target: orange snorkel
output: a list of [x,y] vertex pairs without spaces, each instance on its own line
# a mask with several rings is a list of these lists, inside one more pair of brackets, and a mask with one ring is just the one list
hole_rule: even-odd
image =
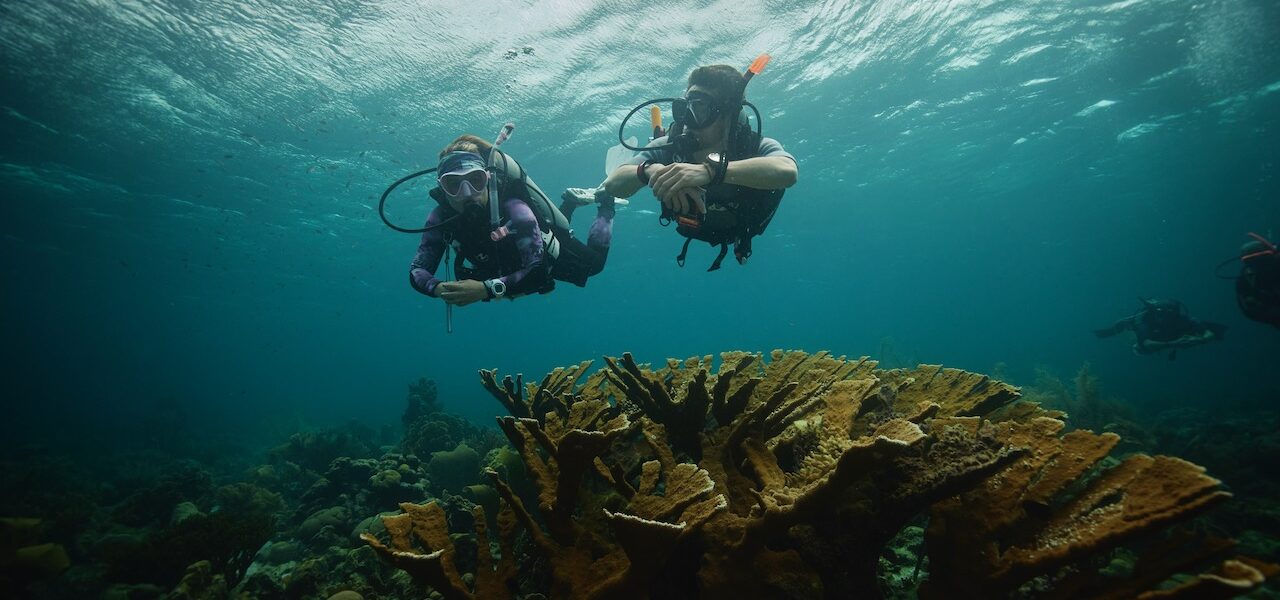
[[749,81],[756,75],[760,74],[772,58],[766,53],[762,53],[752,62],[744,76],[745,81]]
[[656,104],[650,107],[650,118],[652,130],[652,135],[651,140],[664,136],[666,134],[662,126],[662,117],[661,108]]

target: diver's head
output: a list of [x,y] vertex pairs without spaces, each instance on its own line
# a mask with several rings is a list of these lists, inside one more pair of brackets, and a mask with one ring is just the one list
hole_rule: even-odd
[[489,175],[482,154],[493,148],[489,143],[473,135],[462,135],[441,151],[438,167],[438,185],[445,196],[451,208],[460,213],[473,212],[487,208],[488,198],[486,191]]
[[1182,303],[1176,300],[1170,299],[1141,299],[1148,314],[1153,316],[1158,319],[1166,319],[1185,314],[1186,310]]
[[729,65],[712,65],[696,68],[689,76],[685,97],[688,108],[685,118],[688,129],[697,136],[702,147],[712,146],[726,139],[730,121],[736,118],[744,100],[745,80],[741,72]]

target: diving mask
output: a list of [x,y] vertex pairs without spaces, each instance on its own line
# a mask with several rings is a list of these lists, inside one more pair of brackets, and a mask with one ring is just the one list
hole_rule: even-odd
[[482,168],[461,172],[446,173],[438,178],[438,182],[441,189],[446,195],[453,197],[471,197],[483,191],[488,182],[488,172]]
[[[693,129],[702,129],[714,123],[720,117],[722,110],[721,103],[710,94],[699,91],[692,91],[687,93],[683,99],[685,118],[689,127]],[[677,103],[673,103],[673,108],[680,109]]]

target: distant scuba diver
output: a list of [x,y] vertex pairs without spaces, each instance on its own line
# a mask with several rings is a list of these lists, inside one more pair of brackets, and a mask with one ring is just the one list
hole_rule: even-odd
[[[718,269],[731,244],[737,261],[743,264],[752,253],[752,238],[763,232],[775,214],[785,190],[797,181],[797,161],[774,139],[761,137],[759,110],[745,99],[745,85],[768,63],[769,55],[760,55],[744,75],[728,65],[701,66],[690,72],[684,97],[651,99],[631,110],[619,130],[619,141],[628,120],[643,108],[650,105],[654,138],[646,148],[633,147],[623,140],[622,146],[639,153],[610,173],[603,186],[611,196],[625,199],[647,184],[664,207],[659,220],[664,226],[676,221],[678,233],[686,238],[676,262],[683,267],[690,242],[697,239],[721,248],[709,271]],[[663,132],[658,103],[671,102],[673,120],[670,130]],[[756,113],[757,130],[753,130],[743,108],[748,106]]]
[[1242,246],[1239,259],[1242,263],[1241,273],[1236,279],[1236,294],[1237,302],[1243,314],[1250,319],[1280,328],[1280,255],[1275,244],[1255,233],[1247,234],[1253,239]]
[[[584,287],[588,278],[603,271],[611,241],[614,214],[613,197],[591,190],[598,209],[585,244],[574,238],[568,224],[574,209],[588,202],[580,194],[565,193],[565,201],[558,209],[514,160],[496,147],[506,139],[514,125],[508,124],[493,144],[473,135],[461,135],[440,152],[438,167],[409,175],[394,183],[384,193],[378,210],[387,226],[402,232],[422,233],[420,244],[409,270],[410,285],[422,294],[442,299],[449,308],[478,302],[552,291],[556,279]],[[383,210],[388,194],[406,180],[433,172],[438,173],[437,184],[428,194],[438,203],[421,229],[405,229],[390,223]],[[443,257],[446,275],[451,268],[456,272],[456,280],[436,274]],[[457,252],[451,265],[448,255]]]
[[1203,344],[1224,338],[1226,327],[1220,324],[1199,321],[1190,317],[1184,305],[1177,300],[1159,300],[1139,299],[1144,306],[1135,314],[1120,320],[1110,327],[1093,331],[1098,338],[1110,337],[1126,331],[1132,331],[1136,338],[1133,348],[1136,354],[1150,354],[1169,349],[1169,360],[1176,358],[1177,349]]

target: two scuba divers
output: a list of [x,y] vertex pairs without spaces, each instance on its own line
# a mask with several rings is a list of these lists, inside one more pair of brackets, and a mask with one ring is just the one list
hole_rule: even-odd
[[[423,233],[409,272],[410,285],[420,293],[441,299],[450,306],[552,291],[556,279],[584,287],[588,278],[603,271],[611,240],[614,211],[613,197],[596,196],[597,214],[585,244],[574,238],[569,228],[569,215],[585,201],[569,195],[558,209],[520,167],[516,161],[497,148],[514,127],[508,124],[494,145],[474,135],[461,135],[440,152],[438,167],[408,176],[392,185],[383,196],[408,179],[435,171],[438,185],[429,194],[439,204],[430,213],[423,229],[405,230],[386,221],[394,230]],[[443,258],[445,275],[437,270]],[[456,280],[446,274],[453,268]],[[451,265],[449,254],[457,252]]]
[[699,240],[721,248],[709,271],[718,269],[731,244],[738,263],[744,263],[751,254],[751,239],[763,232],[775,213],[785,189],[797,183],[797,161],[774,139],[763,137],[758,128],[753,130],[743,110],[745,106],[755,111],[757,125],[760,121],[758,109],[745,100],[745,86],[768,63],[768,55],[761,55],[744,74],[728,65],[701,66],[690,73],[683,98],[665,98],[648,101],[632,110],[627,119],[646,106],[671,101],[674,122],[664,136],[659,116],[654,124],[655,138],[645,149],[623,145],[640,153],[608,175],[602,187],[609,197],[628,198],[646,184],[663,206],[661,224],[677,223],[677,232],[687,238],[676,262],[683,266],[690,241]]

